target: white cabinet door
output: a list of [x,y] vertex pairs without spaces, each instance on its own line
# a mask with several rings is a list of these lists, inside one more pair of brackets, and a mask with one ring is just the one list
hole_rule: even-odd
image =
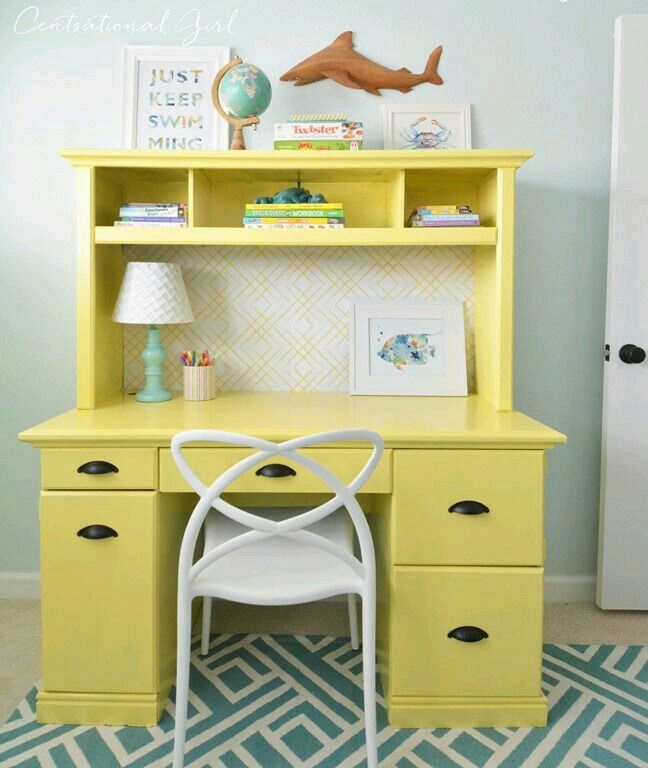
[[619,16],[615,29],[615,67],[606,332],[609,360],[605,363],[604,386],[601,506],[597,603],[603,609],[648,609],[648,361],[645,357],[648,346],[648,16]]

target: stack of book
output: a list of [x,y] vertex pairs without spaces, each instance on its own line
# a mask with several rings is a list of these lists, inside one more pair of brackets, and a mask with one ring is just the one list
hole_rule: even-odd
[[363,129],[363,122],[350,121],[343,115],[292,115],[288,122],[275,124],[275,133],[274,150],[358,150],[362,149]]
[[291,229],[338,229],[344,227],[343,203],[315,203],[311,204],[247,204],[243,221],[244,228]]
[[472,212],[470,207],[466,205],[454,206],[456,205],[420,205],[415,208],[409,218],[408,222],[408,226],[413,227],[446,227],[469,226],[480,226],[480,219],[479,215]]
[[143,226],[180,227],[187,226],[187,205],[183,203],[125,203],[120,207],[119,220],[114,222],[114,226],[133,226],[138,227]]

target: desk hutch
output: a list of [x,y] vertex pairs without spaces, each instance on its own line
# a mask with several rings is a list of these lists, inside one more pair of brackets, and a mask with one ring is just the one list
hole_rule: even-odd
[[[387,451],[360,498],[371,522],[378,562],[378,662],[391,724],[403,727],[539,726],[546,723],[547,705],[541,689],[543,578],[543,481],[546,451],[566,439],[561,434],[513,410],[513,289],[515,172],[532,154],[524,151],[198,152],[153,152],[133,150],[66,150],[62,154],[78,171],[77,407],[19,435],[41,450],[42,689],[38,694],[37,717],[42,722],[153,725],[160,716],[175,675],[175,589],[179,542],[195,500],[172,463],[168,444],[175,433],[188,428],[208,428],[247,433],[276,441],[323,430],[363,427],[383,434]],[[110,319],[124,268],[123,246],[167,245],[166,258],[173,258],[174,246],[382,247],[472,246],[474,253],[474,369],[472,392],[465,398],[352,397],[342,392],[220,392],[214,401],[195,403],[177,397],[166,403],[142,404],[123,391],[124,330]],[[344,203],[347,228],[333,231],[245,230],[240,222],[245,203],[296,182]],[[300,470],[294,478],[241,477],[232,491],[247,504],[308,503],[324,491],[318,480]],[[113,227],[121,203],[127,200],[188,201],[189,220],[186,229]],[[468,203],[481,214],[481,227],[412,229],[405,226],[409,211],[418,203]],[[244,455],[237,448],[193,447],[193,465],[208,480]],[[348,481],[367,456],[366,448],[313,449],[319,460]],[[76,536],[81,527],[99,523],[113,527],[119,537],[93,541]],[[447,635],[459,626],[479,627],[489,636],[478,642],[462,642]],[[88,461],[110,462],[119,472],[85,474],[76,470]],[[448,513],[460,501],[480,502],[482,514]]]

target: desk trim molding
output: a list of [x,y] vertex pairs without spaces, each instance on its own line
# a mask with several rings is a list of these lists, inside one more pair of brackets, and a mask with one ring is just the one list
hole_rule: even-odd
[[37,695],[36,722],[87,725],[117,725],[153,727],[157,725],[167,701],[170,685],[158,693],[133,693],[126,694],[59,692],[39,691]]
[[532,727],[543,727],[547,725],[548,717],[548,704],[545,695],[535,697],[418,697],[392,696],[389,706],[389,722],[392,727],[401,728],[429,728]]

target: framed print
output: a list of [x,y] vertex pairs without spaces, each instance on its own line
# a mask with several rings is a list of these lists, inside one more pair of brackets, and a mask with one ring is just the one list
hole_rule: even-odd
[[156,150],[192,149],[201,150],[229,149],[229,124],[216,112],[211,99],[211,86],[218,71],[230,61],[230,48],[224,47],[145,46],[126,46],[124,56],[124,76],[122,130],[123,147]]
[[384,105],[384,149],[440,150],[447,149],[471,149],[471,134],[470,105],[435,107],[428,105],[418,105],[398,104],[400,105]]
[[350,394],[456,396],[467,396],[467,387],[463,303],[458,301],[438,302],[407,301],[395,302],[356,300],[351,302],[350,350]]

